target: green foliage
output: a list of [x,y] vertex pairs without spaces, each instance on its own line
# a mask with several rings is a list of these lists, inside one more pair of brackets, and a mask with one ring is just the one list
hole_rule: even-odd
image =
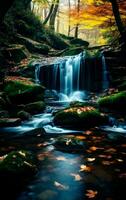
[[124,92],[118,92],[120,93],[110,95],[99,99],[98,102],[98,103],[100,107],[101,108],[105,108],[117,111],[126,111],[126,91],[122,91]]

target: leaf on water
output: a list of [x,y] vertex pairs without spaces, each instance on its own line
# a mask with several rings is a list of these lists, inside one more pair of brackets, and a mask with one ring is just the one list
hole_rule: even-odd
[[105,165],[110,165],[116,163],[113,161],[107,161],[106,160],[102,161],[102,164]]
[[111,159],[113,157],[110,155],[101,154],[97,156],[101,158]]
[[117,151],[115,148],[110,148],[105,151],[105,152],[114,153]]
[[79,181],[83,179],[82,178],[79,174],[70,173],[72,174],[69,174],[75,178],[75,181]]
[[88,163],[89,162],[92,162],[96,160],[96,158],[87,158]]
[[87,138],[84,136],[76,136],[76,140],[77,139],[83,140]]
[[69,145],[70,144],[72,140],[70,139],[69,138],[66,142],[66,145]]
[[55,185],[58,189],[63,190],[68,190],[69,188],[69,186],[64,185],[56,181],[54,183],[54,187]]
[[57,159],[56,160],[62,161],[66,161],[67,159],[63,156],[59,156],[55,158]]
[[88,130],[83,133],[87,135],[93,134],[93,132],[89,130]]
[[96,151],[98,148],[94,146],[93,146],[89,148],[89,150],[94,151]]
[[92,168],[90,166],[82,165],[80,167],[80,171],[79,169],[80,172],[84,171],[87,172],[91,172],[92,170]]
[[86,190],[87,193],[85,194],[89,199],[94,198],[95,198],[98,193],[97,191],[91,190]]
[[119,162],[123,162],[123,160],[121,159],[115,159]]

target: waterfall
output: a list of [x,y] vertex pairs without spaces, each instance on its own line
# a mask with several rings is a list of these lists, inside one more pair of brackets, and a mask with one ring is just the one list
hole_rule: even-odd
[[57,91],[59,98],[59,100],[69,101],[80,100],[84,99],[87,92],[99,92],[109,87],[108,77],[108,73],[104,55],[100,52],[98,56],[87,55],[85,50],[85,52],[79,54],[74,56],[67,56],[63,58],[57,58],[54,62],[49,65],[39,65],[41,64],[36,65],[35,72],[36,83],[41,83],[49,90]]
[[109,84],[108,75],[107,67],[104,55],[102,55],[102,69],[103,73],[103,77],[102,81],[103,79],[102,84],[102,89],[104,90],[109,88]]

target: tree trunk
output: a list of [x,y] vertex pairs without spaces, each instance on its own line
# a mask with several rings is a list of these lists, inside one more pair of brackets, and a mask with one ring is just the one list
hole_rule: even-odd
[[55,28],[55,21],[57,13],[59,6],[59,0],[56,0],[55,3],[53,11],[50,17],[50,20],[49,25],[50,27],[54,32]]
[[68,36],[70,36],[70,28],[71,30],[70,21],[70,14],[71,8],[71,4],[70,0],[68,0],[68,4],[69,12],[69,17],[68,24],[69,22],[68,27]]
[[[77,23],[75,29],[75,38],[78,38],[79,28],[79,23]],[[80,8],[80,0],[78,0],[77,5],[77,15],[78,19],[76,20],[79,20],[79,16]]]
[[124,32],[124,28],[121,18],[119,10],[119,6],[118,5],[117,0],[110,0],[111,4],[112,4],[112,8],[116,23],[117,27],[123,41],[124,42],[126,43],[126,37]]
[[46,18],[43,23],[43,25],[47,24],[47,23],[49,20],[54,8],[54,3],[52,3],[48,14]]
[[0,23],[2,23],[7,12],[12,5],[14,1],[15,0],[8,0],[10,1],[6,0],[2,0],[0,7]]

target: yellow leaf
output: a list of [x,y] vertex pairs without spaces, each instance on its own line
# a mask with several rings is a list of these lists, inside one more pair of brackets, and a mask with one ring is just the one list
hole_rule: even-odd
[[83,179],[82,178],[79,174],[70,173],[72,174],[69,174],[75,178],[75,181],[79,181]]
[[56,156],[56,160],[62,161],[66,161],[67,159],[66,158],[62,156],[58,156],[57,158]]
[[78,171],[82,172],[83,171],[88,172],[92,171],[92,170],[90,166],[82,165],[80,166],[80,170]]

